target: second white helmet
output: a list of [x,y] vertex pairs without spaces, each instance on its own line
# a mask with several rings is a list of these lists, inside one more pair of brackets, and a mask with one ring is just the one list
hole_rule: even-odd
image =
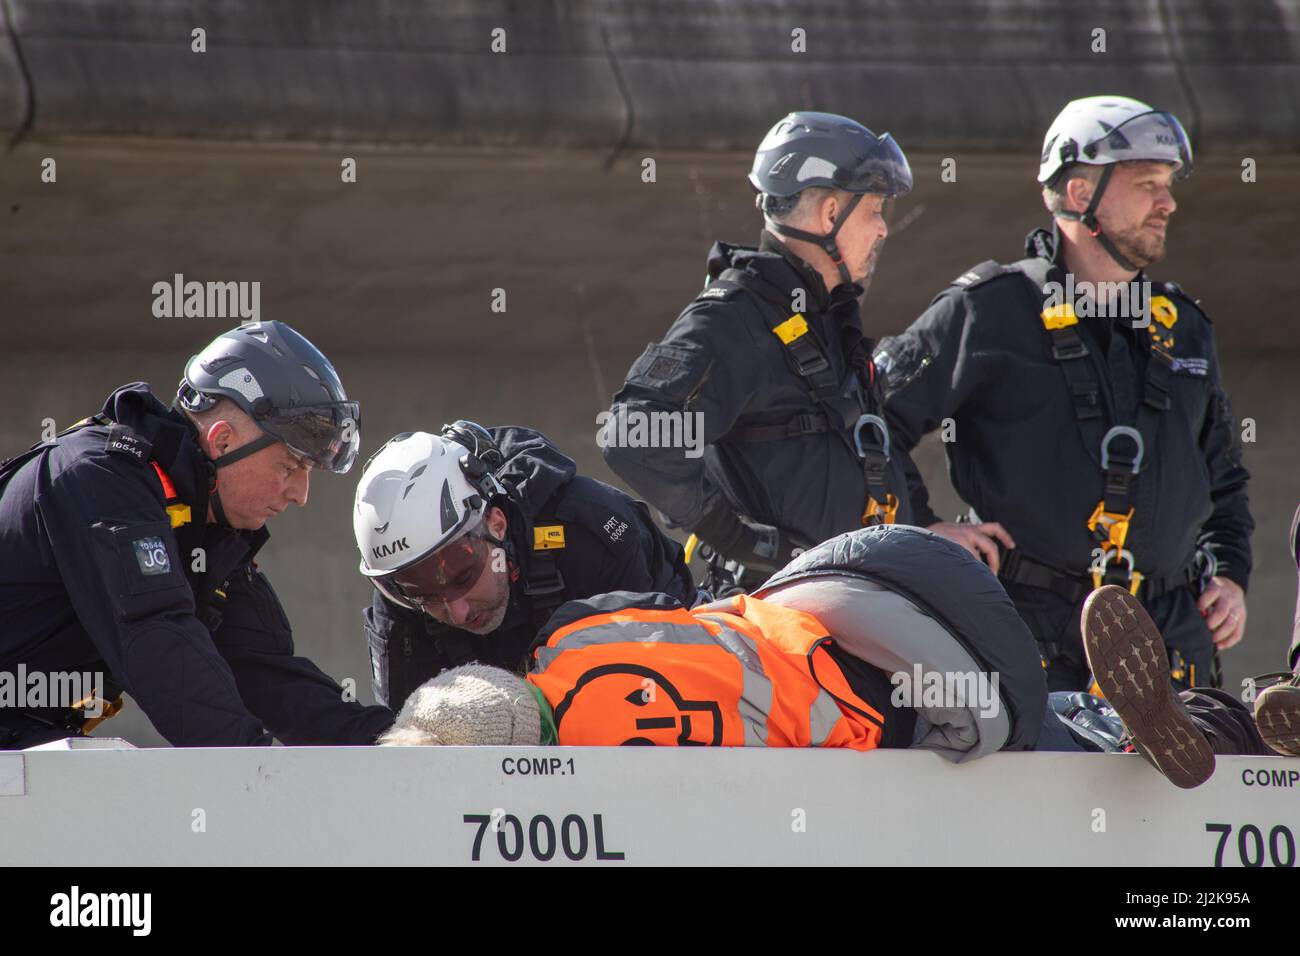
[[396,435],[367,462],[356,492],[354,507],[354,533],[361,556],[360,572],[371,579],[383,577],[414,564],[480,525],[492,497],[506,493],[494,476],[464,444],[444,435],[415,432]]
[[1055,118],[1046,134],[1041,155],[1038,182],[1045,185],[1052,184],[1068,164],[1107,165],[1125,161],[1145,160],[1176,164],[1176,178],[1183,179],[1192,172],[1192,148],[1184,128],[1171,113],[1155,109],[1143,102],[1124,96],[1103,95],[1072,100]]

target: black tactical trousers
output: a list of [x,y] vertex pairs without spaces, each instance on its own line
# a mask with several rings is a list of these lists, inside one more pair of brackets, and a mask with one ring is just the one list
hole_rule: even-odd
[[1190,713],[1194,722],[1210,742],[1215,754],[1228,754],[1278,756],[1259,735],[1252,711],[1225,691],[1204,687],[1182,692],[1179,697]]
[[[1088,690],[1090,673],[1083,647],[1080,627],[1083,598],[1073,603],[1051,591],[1007,581],[1002,583],[1038,644],[1044,662],[1049,692]],[[1173,682],[1178,689],[1216,687],[1221,685],[1217,658],[1208,626],[1196,606],[1197,595],[1190,586],[1175,589],[1144,605],[1163,636],[1169,652]]]

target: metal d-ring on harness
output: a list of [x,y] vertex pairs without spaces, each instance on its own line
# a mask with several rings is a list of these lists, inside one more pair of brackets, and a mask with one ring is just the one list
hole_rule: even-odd
[[[869,406],[866,399],[871,383],[854,370],[863,399],[850,399],[840,394],[841,385],[802,313],[789,314],[784,295],[772,285],[745,271],[732,268],[724,271],[709,287],[741,288],[759,302],[770,330],[782,343],[788,364],[806,385],[812,399],[823,411],[800,414],[784,423],[735,427],[725,436],[726,440],[746,442],[779,440],[814,434],[837,432],[844,435],[851,430],[853,447],[863,462],[867,493],[862,519],[863,526],[895,523],[899,499],[888,492],[886,477],[890,455],[888,426],[881,416],[863,413],[854,419],[853,414]],[[864,438],[863,427],[868,424],[875,426],[871,434]]]
[[[1143,393],[1133,426],[1113,425],[1094,446],[1096,430],[1105,424],[1100,386],[1088,358],[1089,350],[1077,331],[1078,321],[1071,302],[1043,309],[1040,317],[1050,340],[1052,358],[1060,367],[1072,398],[1080,434],[1086,446],[1099,448],[1105,493],[1086,523],[1102,548],[1089,568],[1094,588],[1107,584],[1120,584],[1136,595],[1143,579],[1126,544],[1135,509],[1135,489],[1147,447],[1153,446],[1164,413],[1171,407],[1169,388],[1173,362],[1167,351],[1156,341],[1140,337],[1149,351]],[[1052,264],[1038,257],[1019,261],[1014,265],[1042,292]],[[1129,439],[1135,448],[1129,456],[1110,447],[1119,438]]]
[[[899,503],[896,496],[888,492],[886,478],[890,452],[890,436],[887,424],[882,417],[872,414],[862,414],[858,419],[853,430],[854,443],[858,456],[863,460],[867,497],[861,520],[864,526],[895,523]],[[864,442],[863,428],[868,425],[873,426],[873,435]]]

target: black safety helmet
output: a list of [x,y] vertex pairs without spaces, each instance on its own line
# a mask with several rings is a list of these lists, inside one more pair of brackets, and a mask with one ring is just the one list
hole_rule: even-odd
[[292,328],[275,320],[242,325],[221,335],[188,361],[177,393],[176,406],[190,412],[207,411],[222,397],[230,399],[253,419],[265,435],[212,462],[217,469],[223,467],[277,442],[285,443],[293,453],[323,469],[341,474],[348,472],[360,447],[359,403],[348,400],[339,377],[330,362],[314,345]]
[[878,194],[893,198],[910,192],[913,182],[909,164],[900,147],[888,133],[878,136],[860,123],[840,115],[816,112],[791,112],[767,133],[757,150],[749,181],[760,192],[755,204],[766,213],[768,209],[768,197],[788,198],[811,186],[846,190],[854,195],[827,235],[817,235],[773,221],[769,227],[783,235],[811,242],[825,250],[835,264],[844,283],[852,282],[834,237],[865,193]]

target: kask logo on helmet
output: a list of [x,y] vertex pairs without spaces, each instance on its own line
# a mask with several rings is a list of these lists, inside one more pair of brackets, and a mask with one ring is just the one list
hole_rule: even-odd
[[390,556],[404,550],[410,550],[405,537],[393,541],[391,544],[377,546],[372,549],[372,553],[375,559],[379,559],[385,557]]

